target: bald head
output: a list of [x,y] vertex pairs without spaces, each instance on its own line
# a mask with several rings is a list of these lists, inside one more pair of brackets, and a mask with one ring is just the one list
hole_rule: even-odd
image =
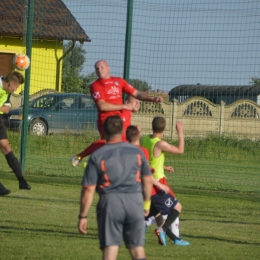
[[105,60],[98,60],[95,64],[95,71],[98,78],[102,79],[106,79],[110,78],[110,68],[108,64]]

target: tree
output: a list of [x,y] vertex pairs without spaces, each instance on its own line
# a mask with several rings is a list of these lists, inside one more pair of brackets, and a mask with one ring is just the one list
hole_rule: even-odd
[[260,78],[254,77],[250,79],[253,81],[251,82],[250,83],[257,86],[260,86]]
[[83,82],[82,88],[83,86],[83,91],[85,94],[89,94],[90,92],[90,88],[89,88],[91,83],[96,79],[97,79],[96,73],[94,72],[91,73],[86,76],[82,78]]
[[[86,51],[84,50],[82,45],[76,45],[67,55],[63,60],[62,79],[62,91],[65,92],[73,92],[82,93],[83,79],[83,78],[80,74],[83,68],[86,59],[85,57]],[[63,50],[64,48],[64,53],[72,46],[72,42],[68,42],[68,43],[64,45]]]
[[129,79],[129,82],[132,86],[141,91],[151,91],[151,88],[146,81],[143,81],[139,79]]

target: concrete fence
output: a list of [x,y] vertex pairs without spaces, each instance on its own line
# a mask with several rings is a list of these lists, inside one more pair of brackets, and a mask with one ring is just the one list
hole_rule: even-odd
[[[151,125],[152,121],[155,116],[161,116],[165,117],[167,123],[165,132],[165,136],[176,139],[177,135],[175,127],[177,119],[184,124],[184,130],[185,136],[195,137],[196,136],[205,136],[209,134],[222,134],[237,137],[255,139],[260,138],[260,106],[252,100],[242,99],[235,102],[227,106],[222,100],[221,104],[214,104],[207,99],[202,97],[193,97],[182,102],[178,102],[175,98],[171,103],[158,103],[142,102],[139,112],[134,114],[132,120],[132,124],[140,126],[144,134],[148,134],[151,133]],[[14,108],[21,105],[21,95],[11,95],[11,101]],[[50,90],[45,90],[33,95],[30,99],[35,98],[41,95],[54,92]]]
[[140,125],[144,134],[151,133],[151,123],[154,116],[162,116],[166,118],[167,125],[166,128],[165,135],[176,140],[177,136],[175,125],[177,120],[181,121],[184,125],[185,136],[195,137],[196,136],[205,136],[209,134],[220,134],[245,138],[255,139],[260,138],[260,106],[256,103],[250,100],[244,99],[239,100],[227,106],[222,100],[221,104],[214,104],[207,99],[202,97],[193,97],[180,103],[175,99],[170,103],[156,104],[152,103],[142,102],[140,111],[133,116],[132,123]]

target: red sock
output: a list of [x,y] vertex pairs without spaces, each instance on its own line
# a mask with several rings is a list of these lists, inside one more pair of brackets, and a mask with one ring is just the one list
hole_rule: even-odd
[[103,146],[106,142],[104,139],[100,139],[102,140],[98,140],[89,145],[86,149],[77,155],[78,156],[82,159],[85,157],[90,155],[95,151]]

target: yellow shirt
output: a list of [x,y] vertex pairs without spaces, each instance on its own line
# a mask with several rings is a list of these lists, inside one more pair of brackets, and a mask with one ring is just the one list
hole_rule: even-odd
[[164,172],[164,167],[165,155],[163,151],[159,157],[154,157],[154,146],[155,146],[157,142],[161,141],[161,139],[157,137],[153,138],[149,137],[151,136],[149,135],[145,137],[142,146],[149,150],[150,159],[149,164],[150,162],[150,167],[154,168],[155,172],[153,176],[154,176],[154,178],[158,180],[164,177],[165,177]]

